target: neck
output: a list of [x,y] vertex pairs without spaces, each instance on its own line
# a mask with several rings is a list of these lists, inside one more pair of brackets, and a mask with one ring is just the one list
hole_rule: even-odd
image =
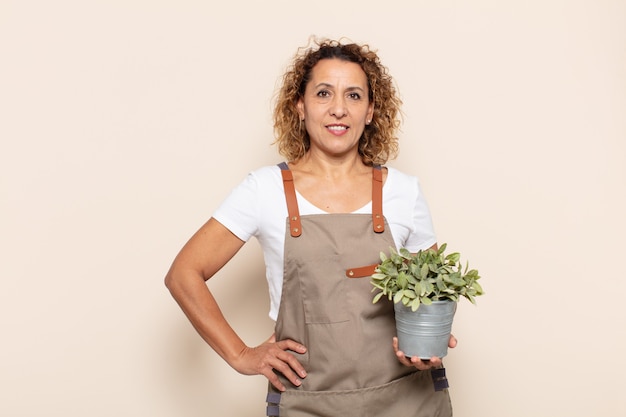
[[361,158],[358,154],[348,157],[335,157],[324,155],[321,156],[309,151],[301,158],[291,164],[295,169],[321,177],[330,178],[334,178],[353,175],[371,169],[363,163]]

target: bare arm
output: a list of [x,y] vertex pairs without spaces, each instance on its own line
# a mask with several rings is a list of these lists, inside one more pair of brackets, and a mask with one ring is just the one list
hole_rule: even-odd
[[287,350],[292,350],[304,353],[305,347],[290,340],[276,342],[272,337],[260,346],[253,348],[248,347],[235,332],[225,319],[217,303],[205,282],[221,269],[241,248],[245,242],[241,240],[215,219],[211,219],[200,228],[183,247],[175,259],[165,278],[165,284],[174,298],[199,334],[228,364],[242,374],[263,374],[279,389],[284,389],[272,369],[282,372],[294,385],[300,385],[296,372],[303,378],[306,374],[303,368]]

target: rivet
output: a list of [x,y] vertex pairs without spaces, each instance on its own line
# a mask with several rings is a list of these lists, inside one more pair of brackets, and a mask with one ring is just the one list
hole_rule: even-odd
[[292,221],[296,221],[297,220],[297,216],[295,216],[291,218]]
[[376,217],[378,219],[381,217],[380,214],[376,214],[375,218]]
[[350,276],[354,276],[354,273],[351,269],[348,274]]
[[294,228],[293,231],[294,233],[298,233],[299,231],[299,229],[298,228]]
[[377,229],[381,229],[382,227],[380,224],[376,226]]

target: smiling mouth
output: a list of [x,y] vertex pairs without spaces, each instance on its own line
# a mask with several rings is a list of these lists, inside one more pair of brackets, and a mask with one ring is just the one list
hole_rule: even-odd
[[334,125],[326,127],[330,130],[335,131],[344,131],[348,129],[348,127],[346,126],[341,126]]

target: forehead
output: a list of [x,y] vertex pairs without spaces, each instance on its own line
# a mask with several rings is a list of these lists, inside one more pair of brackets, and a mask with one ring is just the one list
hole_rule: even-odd
[[353,62],[336,59],[322,59],[312,68],[311,75],[310,85],[316,85],[320,83],[324,83],[338,86],[348,84],[352,87],[360,87],[366,89],[368,84],[367,77],[365,73],[359,64]]

